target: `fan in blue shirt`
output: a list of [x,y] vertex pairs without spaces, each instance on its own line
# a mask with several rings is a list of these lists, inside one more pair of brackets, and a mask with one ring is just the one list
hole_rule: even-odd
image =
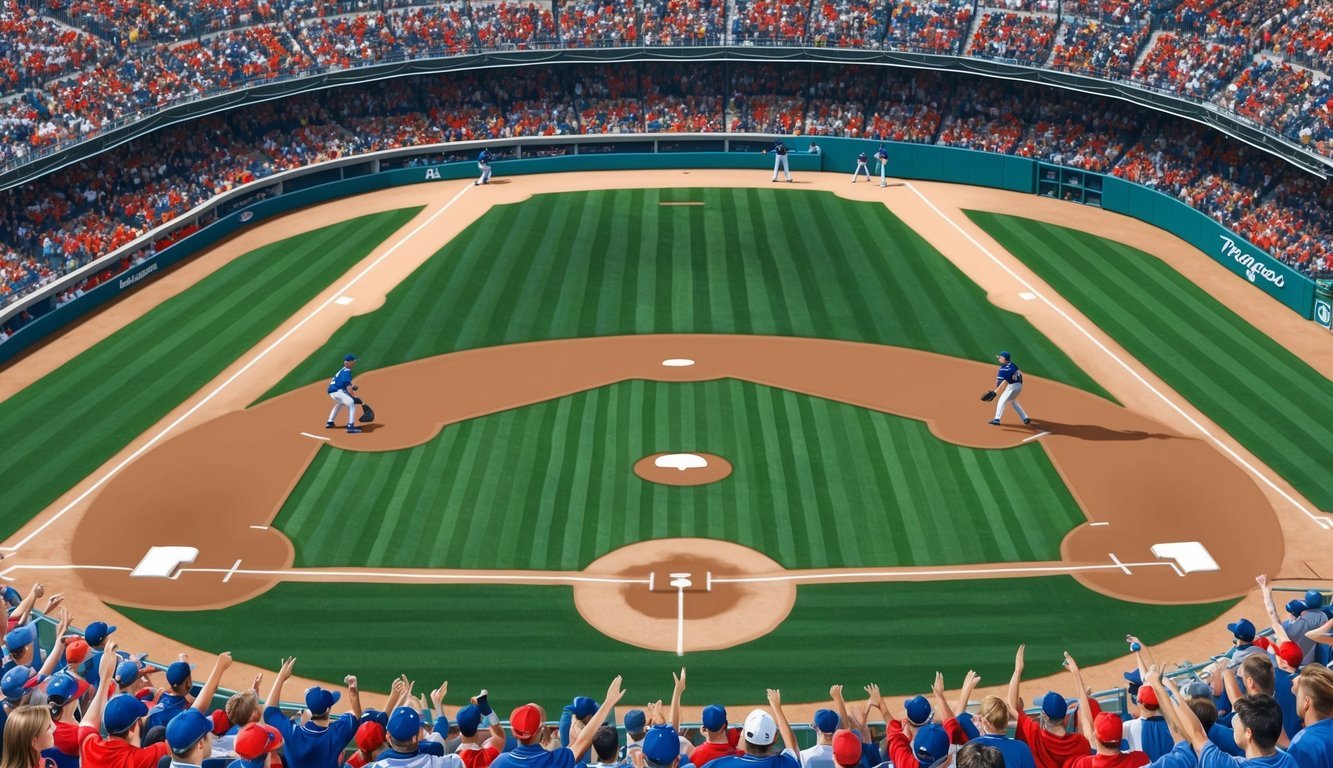
[[[515,709],[511,714],[510,727],[519,743],[517,747],[498,756],[491,764],[491,768],[574,768],[588,750],[597,731],[595,727],[585,727],[569,745],[548,751],[539,743],[545,716],[544,710],[536,704],[525,704]],[[603,723],[624,695],[621,685],[621,677],[617,676],[611,683],[601,705],[590,719],[591,723]]]
[[[801,768],[797,750],[798,743],[781,707],[780,691],[769,690],[768,699],[774,715],[760,709],[753,710],[745,720],[738,748],[744,751],[743,755],[719,757],[705,764],[704,768]],[[779,752],[774,751],[775,742],[780,732],[784,748]]]
[[310,721],[298,726],[287,718],[278,707],[283,686],[291,676],[295,658],[285,659],[269,693],[263,713],[263,722],[275,728],[282,734],[284,762],[287,768],[338,768],[340,756],[355,734],[362,712],[356,678],[352,676],[344,678],[349,691],[349,704],[352,711],[335,718],[331,718],[331,708],[340,698],[340,693],[313,686],[305,694],[306,706],[310,713]]
[[1291,741],[1288,752],[1302,768],[1333,768],[1333,671],[1321,665],[1309,665],[1303,669],[1295,684],[1297,714],[1301,716],[1304,726]]
[[[1245,753],[1245,757],[1234,757],[1225,753],[1209,740],[1206,729],[1192,708],[1172,701],[1170,697],[1161,697],[1162,714],[1195,750],[1200,768],[1238,768],[1242,766],[1258,768],[1299,768],[1296,760],[1276,746],[1282,731],[1282,713],[1276,699],[1264,694],[1253,694],[1237,698],[1233,703],[1234,710],[1233,725],[1237,744]],[[1177,698],[1184,700],[1174,682],[1164,681],[1160,669],[1154,664],[1145,676],[1144,684],[1152,686],[1156,690],[1170,690]]]

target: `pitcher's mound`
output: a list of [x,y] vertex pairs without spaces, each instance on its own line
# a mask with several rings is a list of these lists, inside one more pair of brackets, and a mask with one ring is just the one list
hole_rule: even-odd
[[729,476],[732,472],[732,465],[725,459],[717,455],[706,453],[657,453],[645,457],[634,464],[633,469],[636,475],[647,481],[661,484],[681,486],[696,486],[719,481]]

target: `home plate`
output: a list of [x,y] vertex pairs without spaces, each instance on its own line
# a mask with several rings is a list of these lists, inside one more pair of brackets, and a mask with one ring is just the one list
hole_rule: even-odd
[[155,546],[150,548],[143,558],[131,573],[131,577],[158,578],[174,579],[180,567],[194,562],[200,552],[195,547],[175,546]]
[[1175,560],[1181,571],[1185,573],[1219,571],[1220,567],[1204,546],[1199,542],[1180,542],[1156,544],[1151,547],[1152,554],[1158,558]]

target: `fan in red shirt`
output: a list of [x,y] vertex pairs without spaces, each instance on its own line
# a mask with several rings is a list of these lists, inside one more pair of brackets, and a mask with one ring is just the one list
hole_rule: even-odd
[[705,707],[702,712],[701,722],[706,741],[695,748],[688,759],[696,768],[700,768],[712,760],[721,757],[742,755],[742,751],[736,749],[735,742],[728,736],[728,717],[724,706],[713,704]]
[[1079,694],[1080,713],[1089,713],[1078,718],[1084,735],[1095,746],[1095,754],[1079,758],[1070,763],[1070,768],[1139,768],[1151,762],[1146,752],[1136,750],[1122,753],[1120,747],[1123,738],[1124,724],[1119,715],[1107,712],[1100,712],[1094,717],[1090,714],[1093,708],[1079,668],[1073,658],[1065,652],[1065,665],[1072,674]]
[[[468,768],[487,768],[503,750],[505,743],[505,732],[488,701],[488,691],[482,690],[478,695],[472,698],[470,704],[458,710],[456,719],[462,741],[457,749],[457,754]],[[484,721],[489,729],[484,734],[479,730]]]
[[[1042,697],[1040,721],[1034,720],[1025,713],[1020,703],[1019,688],[1024,666],[1025,645],[1020,645],[1016,654],[1014,670],[1008,690],[1008,700],[1010,708],[1017,713],[1017,738],[1029,745],[1037,768],[1064,768],[1074,760],[1091,754],[1092,750],[1089,740],[1081,734],[1068,732],[1065,725],[1068,704],[1062,695],[1050,690]],[[1095,717],[1095,712],[1087,711],[1085,717]]]

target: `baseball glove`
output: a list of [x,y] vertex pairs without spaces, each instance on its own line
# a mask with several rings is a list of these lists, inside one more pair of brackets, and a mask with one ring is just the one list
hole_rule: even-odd
[[996,391],[990,390],[983,394],[980,398],[981,401],[988,402],[994,400],[997,396]]
[[361,422],[366,423],[370,423],[375,421],[375,414],[373,409],[368,404],[362,403],[362,409]]

